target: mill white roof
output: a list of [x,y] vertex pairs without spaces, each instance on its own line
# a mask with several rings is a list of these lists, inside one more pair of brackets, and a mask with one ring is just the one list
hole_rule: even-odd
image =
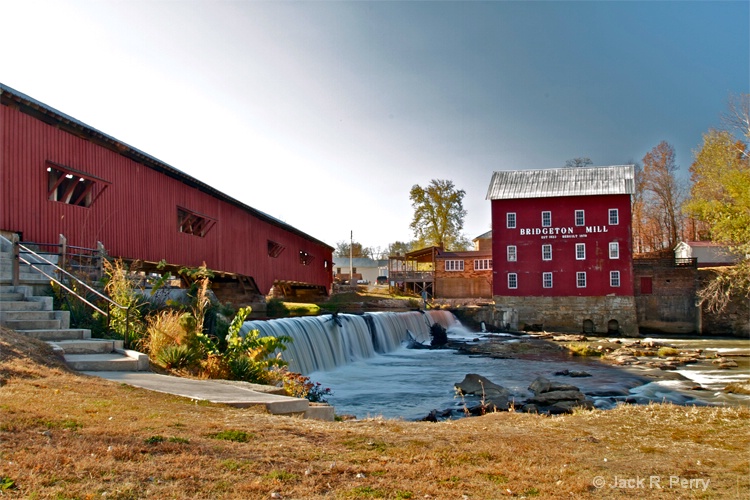
[[532,170],[498,171],[494,172],[487,194],[486,199],[490,200],[532,198],[596,195],[633,194],[635,187],[633,165],[619,165],[617,166],[581,167]]

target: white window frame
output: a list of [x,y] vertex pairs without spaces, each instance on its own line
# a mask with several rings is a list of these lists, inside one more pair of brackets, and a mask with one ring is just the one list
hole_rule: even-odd
[[585,226],[585,211],[583,210],[575,210],[574,216],[575,222],[575,226]]
[[541,215],[542,223],[542,227],[551,227],[552,225],[552,212],[550,211],[542,211]]
[[619,259],[619,242],[610,242],[609,245],[609,258],[612,259]]
[[542,274],[543,284],[543,288],[547,288],[548,289],[553,288],[553,273],[551,272],[543,272]]
[[542,247],[542,260],[545,261],[551,261],[552,259],[552,245],[550,244],[543,244]]
[[514,212],[507,212],[506,215],[506,228],[511,229],[515,229],[517,225],[517,220],[516,213]]
[[509,262],[516,262],[517,260],[517,249],[516,245],[508,245],[506,250],[507,260]]
[[576,260],[585,260],[586,258],[586,247],[585,243],[576,243],[575,246]]
[[620,287],[621,282],[620,277],[620,271],[610,271],[610,286],[613,287]]
[[619,209],[615,208],[613,209],[609,209],[608,214],[608,221],[609,225],[619,225]]
[[587,283],[586,280],[586,272],[577,272],[576,275],[576,287],[579,288],[586,288]]
[[445,260],[445,272],[459,272],[464,271],[464,261],[462,260],[452,259],[454,260]]
[[492,259],[476,259],[478,260],[474,260],[474,269],[477,270],[492,270]]
[[508,273],[507,282],[509,290],[510,289],[517,289],[518,287],[518,278],[517,273]]

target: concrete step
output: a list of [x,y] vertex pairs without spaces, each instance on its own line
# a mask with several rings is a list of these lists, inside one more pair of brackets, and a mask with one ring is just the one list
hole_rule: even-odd
[[117,372],[126,371],[145,371],[149,369],[149,363],[147,355],[133,351],[117,349],[115,352],[98,354],[65,354],[64,358],[67,364],[73,369],[79,371],[113,371]]
[[44,302],[38,301],[0,301],[0,311],[40,311],[44,310]]
[[73,369],[79,371],[138,371],[138,363],[136,359],[114,352],[116,353],[88,354],[65,354],[64,358],[67,364]]
[[76,340],[89,339],[91,338],[91,334],[90,330],[84,329],[39,329],[37,330],[17,330],[17,332],[39,340],[50,341]]
[[[19,292],[4,292],[0,291],[0,301],[5,302],[16,302],[24,300],[24,295]],[[7,288],[12,288],[11,286]]]
[[59,319],[49,319],[45,320],[7,320],[0,322],[2,324],[8,328],[14,330],[51,330],[60,329],[62,325]]
[[114,352],[118,349],[122,349],[123,345],[123,341],[119,340],[105,339],[87,339],[83,340],[67,340],[48,342],[54,346],[60,348],[64,354],[101,354]]
[[57,320],[55,311],[43,311],[25,310],[17,311],[4,309],[0,309],[0,325],[7,321],[28,321],[51,320]]

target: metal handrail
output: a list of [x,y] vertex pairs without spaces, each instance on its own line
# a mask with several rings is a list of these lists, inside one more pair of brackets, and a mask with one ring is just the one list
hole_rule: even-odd
[[[32,269],[46,277],[56,284],[70,293],[85,304],[107,317],[109,324],[110,313],[109,306],[113,306],[126,312],[125,338],[123,339],[125,348],[128,348],[130,329],[130,311],[132,306],[123,306],[119,304],[81,280],[69,272],[43,257],[26,246],[17,241],[13,242],[0,235],[0,239],[2,239],[19,249],[23,250],[25,254],[31,254],[45,263],[31,262],[21,257],[20,252],[14,252],[14,255],[17,260],[27,265]],[[108,303],[108,311],[104,311],[80,295],[75,291],[66,285],[61,280],[54,276],[37,267],[37,265],[46,265],[51,266],[60,273],[65,275],[88,290],[101,299]]]

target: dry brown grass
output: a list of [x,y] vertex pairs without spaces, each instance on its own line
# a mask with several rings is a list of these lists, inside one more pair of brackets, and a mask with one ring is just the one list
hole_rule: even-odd
[[[13,486],[0,492],[11,498],[284,498],[288,499],[423,498],[497,498],[505,496],[552,498],[622,497],[665,498],[750,498],[748,408],[690,408],[665,405],[625,406],[609,411],[587,411],[555,418],[506,412],[442,423],[372,420],[329,423],[269,415],[259,409],[239,409],[164,395],[73,373],[65,369],[44,345],[3,330],[0,339],[0,485]],[[595,489],[593,482],[597,476],[611,484],[615,477],[629,479],[645,478],[644,487]],[[669,487],[669,477],[711,480],[707,489]],[[659,477],[664,489],[649,488],[649,477]]]

